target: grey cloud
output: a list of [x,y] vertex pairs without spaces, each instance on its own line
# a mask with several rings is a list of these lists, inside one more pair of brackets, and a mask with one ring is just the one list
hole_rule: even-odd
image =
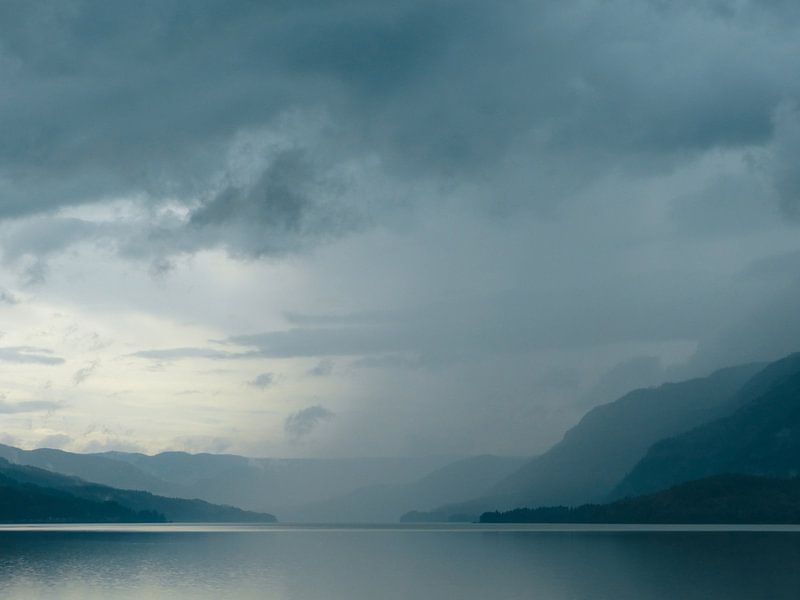
[[234,353],[205,348],[193,347],[176,348],[145,350],[136,352],[130,355],[135,357],[156,360],[176,360],[192,358],[221,359],[239,358],[241,355]]
[[284,431],[291,436],[295,438],[300,438],[309,434],[322,422],[330,420],[334,417],[334,413],[320,405],[313,405],[293,413],[286,418],[284,424]]
[[63,358],[53,355],[52,351],[47,349],[27,346],[8,346],[6,347],[0,347],[0,361],[19,363],[35,364],[54,365],[61,364],[65,362]]
[[293,312],[289,311],[284,313],[284,317],[290,325],[301,327],[319,327],[380,324],[396,322],[402,319],[402,314],[395,312],[379,311],[339,314],[306,314]]
[[800,313],[797,309],[800,304],[800,278],[795,275],[778,279],[781,283],[771,296],[761,300],[756,306],[746,306],[740,309],[738,316],[715,334],[702,341],[693,360],[693,365],[699,372],[723,365],[740,364],[759,361],[774,360],[799,350],[800,330]]
[[780,208],[774,200],[774,191],[761,177],[754,177],[752,173],[735,173],[719,178],[704,189],[675,198],[671,204],[670,216],[678,234],[703,239],[741,234],[773,228],[781,219]]
[[[490,294],[483,296],[461,296],[457,303],[423,305],[404,311],[401,319],[381,325],[326,327],[301,327],[278,331],[230,336],[229,342],[254,349],[237,356],[259,356],[276,358],[372,355],[418,355],[426,363],[491,354],[513,354],[544,348],[566,348],[629,341],[692,339],[699,325],[709,318],[702,304],[686,309],[679,294],[690,293],[691,287],[684,290],[672,289],[655,275],[648,289],[631,290],[620,284],[627,294],[619,294],[610,277],[604,287],[598,288],[587,281],[584,285],[594,301],[588,307],[580,294],[567,295],[554,304],[549,296],[521,288],[514,294]],[[728,315],[721,307],[715,318],[721,319]]]
[[783,208],[787,213],[796,218],[800,218],[800,173],[797,166],[800,161],[800,108],[795,104],[784,104],[777,112],[775,119],[776,136],[773,149],[774,157],[770,164],[776,188]]
[[0,304],[12,305],[16,305],[20,302],[19,298],[14,294],[8,290],[0,289]]
[[791,281],[800,277],[800,251],[795,251],[791,252],[778,254],[755,260],[740,271],[740,276],[743,280],[760,281],[773,279],[783,281]]
[[611,401],[634,389],[649,387],[661,383],[665,376],[665,371],[660,358],[653,356],[638,356],[619,363],[604,373],[584,395],[584,402],[590,405]]
[[252,380],[247,383],[250,385],[261,389],[265,389],[275,384],[276,378],[273,373],[261,373]]
[[363,328],[346,328],[312,329],[295,328],[290,330],[233,336],[229,340],[235,344],[257,348],[251,353],[267,357],[279,358],[369,354],[383,352],[387,345],[401,344],[405,345],[409,341],[389,340],[383,331]]
[[314,193],[315,174],[299,150],[284,150],[273,159],[257,181],[248,188],[227,187],[192,213],[187,228],[201,232],[206,243],[216,235],[220,236],[220,243],[235,252],[243,249],[250,255],[276,254],[295,249],[297,244],[338,235],[353,229],[357,224],[357,217],[347,213],[346,206],[325,203],[324,192]]
[[570,392],[574,392],[579,388],[582,379],[581,374],[577,369],[569,367],[552,367],[536,380],[536,384],[538,388],[548,391]]
[[[143,349],[133,355],[160,369],[162,360],[304,358],[321,375],[332,361],[355,368],[351,412],[398,424],[395,431],[359,425],[357,416],[340,424],[368,434],[350,436],[353,446],[420,448],[412,439],[444,440],[437,450],[532,450],[575,420],[579,407],[669,375],[668,364],[700,343],[693,369],[791,351],[798,338],[794,260],[800,184],[797,180],[800,43],[796,2],[763,0],[649,1],[628,0],[465,2],[439,0],[322,2],[145,0],[132,9],[124,3],[95,0],[0,3],[0,130],[0,266],[18,273],[51,305],[93,306],[98,300],[231,332],[223,345]],[[275,314],[256,316],[272,281],[234,281],[230,296],[243,304],[223,317],[224,303],[186,293],[192,255],[222,249],[235,258],[280,260],[304,282],[280,281],[266,311],[285,312],[286,330],[273,326]],[[165,303],[109,291],[103,268],[111,252],[149,267]],[[58,282],[56,264],[80,257],[103,255],[97,277],[88,265],[82,283]],[[13,347],[0,350],[0,360],[52,364],[64,361],[48,352]],[[184,446],[205,449],[217,442],[197,438]]]
[[[571,293],[554,303],[549,294],[523,288],[512,294],[502,293],[460,296],[457,303],[428,304],[387,313],[386,319],[370,312],[365,326],[357,315],[349,315],[340,326],[318,327],[311,326],[231,336],[221,342],[246,349],[238,351],[203,348],[179,348],[138,351],[133,356],[159,360],[202,358],[225,360],[265,358],[300,358],[350,356],[366,357],[353,366],[414,367],[449,363],[491,355],[512,355],[544,349],[589,347],[618,342],[693,339],[698,330],[729,318],[732,313],[723,306],[715,307],[713,318],[708,315],[707,305],[718,300],[712,293],[701,301],[687,302],[683,295],[694,293],[691,281],[684,288],[674,287],[675,280],[666,280],[653,273],[647,284],[631,290],[622,278],[618,284],[610,273],[606,273],[602,288],[588,280],[582,283],[593,302],[587,307],[583,294]],[[340,322],[341,316],[315,315],[312,323]]]
[[330,360],[322,360],[315,365],[307,371],[307,375],[315,377],[325,377],[329,375],[333,372],[334,366],[334,362]]
[[417,356],[389,354],[387,355],[366,356],[353,361],[350,366],[357,368],[365,368],[394,369],[398,368],[407,369],[419,368],[423,364],[421,359]]
[[63,407],[61,403],[49,401],[27,401],[12,403],[0,399],[0,414],[13,414],[39,412],[45,412],[55,410]]

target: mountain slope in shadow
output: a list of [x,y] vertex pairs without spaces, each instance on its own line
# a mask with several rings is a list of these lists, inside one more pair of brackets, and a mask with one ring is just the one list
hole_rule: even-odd
[[421,518],[448,519],[454,515],[464,515],[467,519],[489,510],[506,510],[520,506],[571,505],[602,501],[645,454],[650,446],[659,440],[682,432],[730,413],[747,401],[754,392],[746,391],[749,383],[765,366],[758,363],[719,370],[706,377],[644,389],[634,390],[615,401],[590,410],[575,427],[569,430],[561,441],[545,453],[530,460],[518,470],[500,482],[485,496],[474,500],[437,507],[433,516],[416,515]]
[[137,511],[111,500],[92,500],[79,497],[62,490],[21,482],[0,473],[0,523],[125,523],[164,522],[165,518],[162,514],[152,511]]
[[728,417],[713,421],[677,436],[663,440],[653,446],[646,455],[613,491],[612,497],[644,494],[686,481],[723,473],[735,473],[784,477],[790,477],[800,474],[800,353],[772,364],[764,373],[773,375],[771,384],[757,388],[762,393]]
[[6,496],[0,498],[0,503],[6,502],[2,498],[7,498],[10,506],[18,499],[21,490],[35,495],[39,506],[55,508],[60,501],[65,508],[70,507],[73,512],[56,512],[48,516],[44,508],[38,513],[43,521],[64,520],[70,516],[84,512],[82,519],[99,520],[103,522],[114,520],[125,522],[149,520],[183,522],[275,522],[275,517],[269,514],[244,511],[235,507],[214,505],[203,501],[163,497],[140,491],[119,489],[87,482],[34,467],[15,465],[0,458],[0,472]]

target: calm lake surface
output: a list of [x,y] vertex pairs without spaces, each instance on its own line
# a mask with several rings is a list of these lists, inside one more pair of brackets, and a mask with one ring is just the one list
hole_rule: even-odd
[[0,599],[77,599],[140,598],[348,600],[419,599],[666,599],[797,599],[800,595],[800,528],[689,528],[472,526],[444,527],[297,527],[279,525],[251,527],[183,527],[179,526],[67,527],[57,528],[0,526]]

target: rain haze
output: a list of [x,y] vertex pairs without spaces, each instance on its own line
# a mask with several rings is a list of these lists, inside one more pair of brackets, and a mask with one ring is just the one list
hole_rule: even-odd
[[45,446],[79,452],[180,450],[283,457],[535,455],[552,445],[591,408],[636,388],[701,375],[721,366],[775,359],[798,349],[800,326],[800,4],[779,0],[504,2],[451,1],[229,2],[163,0],[138,2],[0,2],[0,414],[3,443],[26,448]]

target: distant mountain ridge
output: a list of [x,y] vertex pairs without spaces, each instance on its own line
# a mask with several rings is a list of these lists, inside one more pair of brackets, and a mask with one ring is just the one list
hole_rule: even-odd
[[646,453],[650,446],[663,438],[683,432],[732,412],[744,402],[737,394],[764,368],[764,364],[749,364],[719,370],[706,377],[632,391],[617,400],[592,409],[550,450],[530,460],[519,469],[501,481],[483,497],[437,507],[428,515],[417,513],[418,519],[447,519],[455,515],[473,519],[486,510],[505,510],[521,506],[572,505],[602,501]]
[[119,488],[145,490],[161,494],[170,494],[176,491],[169,483],[146,473],[134,466],[125,464],[97,454],[78,454],[55,449],[43,448],[31,450],[24,450],[11,446],[0,444],[0,457],[13,464],[29,466],[79,478],[84,480]]
[[143,454],[112,452],[97,455],[135,468],[147,476],[166,483],[175,494],[184,497],[198,497],[216,503],[230,504],[251,510],[264,510],[282,515],[297,507],[323,503],[365,487],[402,484],[414,481],[452,462],[453,457],[305,459],[250,458],[236,455],[192,454],[181,452],[167,452],[151,456]]
[[123,489],[147,491],[159,495],[178,498],[197,498],[216,504],[229,505],[252,511],[278,513],[288,508],[322,503],[367,487],[400,485],[415,481],[456,460],[450,457],[321,459],[278,459],[250,458],[236,455],[192,454],[181,452],[166,452],[151,456],[137,453],[113,452],[82,454],[53,449],[24,450],[0,444],[0,457],[16,464],[31,466],[70,476],[78,477],[86,481]]

